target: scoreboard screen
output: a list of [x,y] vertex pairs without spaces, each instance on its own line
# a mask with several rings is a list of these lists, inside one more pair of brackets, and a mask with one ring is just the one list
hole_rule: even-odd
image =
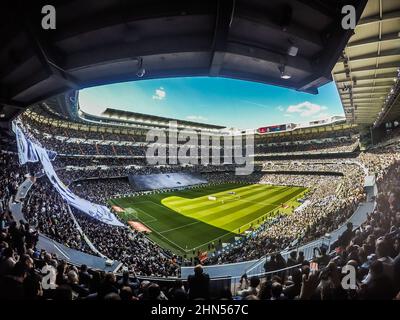
[[257,129],[257,132],[260,133],[278,132],[285,131],[287,129],[286,124],[282,124],[284,125],[278,125],[263,127]]

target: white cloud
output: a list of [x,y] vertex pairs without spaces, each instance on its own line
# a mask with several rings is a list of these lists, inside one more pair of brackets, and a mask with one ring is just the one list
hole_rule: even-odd
[[152,99],[159,100],[164,100],[166,97],[166,92],[163,87],[159,87],[161,88],[156,89],[154,95],[153,94]]
[[286,109],[286,113],[289,114],[297,114],[301,117],[305,117],[316,116],[320,117],[322,115],[326,115],[326,113],[322,113],[322,111],[327,110],[327,107],[316,104],[311,103],[307,101],[295,105],[291,105]]
[[282,112],[285,110],[283,106],[278,106],[276,109]]
[[187,120],[194,121],[207,121],[207,118],[204,117],[199,115],[190,115],[186,117]]

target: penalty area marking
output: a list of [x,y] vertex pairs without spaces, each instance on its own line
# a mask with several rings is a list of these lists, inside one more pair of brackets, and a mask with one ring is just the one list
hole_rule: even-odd
[[[231,233],[235,234],[234,230],[230,231],[226,230],[226,233],[212,240],[205,242],[202,244],[197,246],[190,249],[186,248],[186,250],[167,237],[162,234],[167,233],[174,230],[183,228],[192,225],[202,222],[200,221],[195,221],[195,222],[160,232],[155,230],[151,227],[147,225],[154,233],[165,239],[165,240],[181,250],[186,253],[197,249],[203,247],[220,239]],[[257,202],[240,198],[242,199],[230,200],[233,201],[244,202],[256,204],[264,206],[267,205],[275,206],[275,208],[270,210],[263,215],[251,221],[247,222],[240,227],[234,229],[236,230],[241,229],[245,226],[255,221],[261,217],[267,216],[271,212],[281,205],[276,205],[269,203],[261,202]],[[140,201],[132,204],[149,203],[153,205],[156,205],[164,209],[166,209],[174,213],[178,213],[183,214],[180,212],[178,212],[164,205],[161,205],[155,202],[148,200]],[[145,224],[153,222],[158,221],[156,218],[141,209],[135,208],[146,215],[152,217],[154,220],[143,222],[145,221],[141,221]],[[299,196],[298,194],[283,203],[291,201]],[[234,195],[226,196],[227,197],[231,197]]]
[[141,213],[152,218],[153,219],[147,220],[145,221],[144,219],[140,219],[138,215],[137,218],[137,219],[141,221],[141,222],[145,224],[154,222],[158,221],[155,217],[150,214],[149,214],[141,209],[137,208],[134,208],[134,210],[138,210]]
[[185,224],[185,225],[170,229],[160,232],[160,234],[168,233],[168,232],[176,230],[187,227],[193,225],[200,223],[202,221],[196,221],[191,223]]

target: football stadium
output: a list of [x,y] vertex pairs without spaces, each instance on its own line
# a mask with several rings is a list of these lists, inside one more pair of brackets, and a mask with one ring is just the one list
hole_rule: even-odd
[[400,0],[293,0],[115,1],[1,1],[0,12],[6,12],[0,24],[0,232],[0,300],[75,301],[123,300],[149,303],[220,300],[244,303],[250,300],[400,300]]
[[166,247],[177,254],[184,255],[198,250],[207,251],[210,245],[217,243],[225,243],[234,239],[238,235],[251,228],[256,228],[266,220],[272,218],[280,212],[284,213],[286,207],[288,213],[300,204],[296,200],[304,194],[305,188],[301,187],[268,186],[263,185],[222,184],[209,187],[192,189],[179,192],[171,192],[154,195],[122,198],[109,201],[122,209],[121,218],[129,224],[130,221],[138,221],[149,227],[150,238],[161,245]]

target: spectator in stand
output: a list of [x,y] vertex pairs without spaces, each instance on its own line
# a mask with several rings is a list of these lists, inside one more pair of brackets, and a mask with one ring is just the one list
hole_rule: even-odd
[[[320,247],[322,248],[314,248],[314,259],[313,260],[318,264],[318,268],[321,269],[327,266],[328,265],[331,258],[330,257],[327,253],[327,248],[324,246]],[[316,251],[317,253],[316,255],[315,253]]]
[[184,288],[183,283],[181,280],[176,280],[173,286],[168,292],[168,299],[173,300],[180,301],[187,300],[188,298],[188,296]]
[[295,251],[291,251],[288,259],[286,265],[287,267],[291,267],[297,264],[297,252]]
[[89,287],[90,284],[93,278],[94,277],[90,274],[89,274],[87,265],[83,264],[82,264],[80,268],[79,275],[79,284],[85,286],[85,287]]
[[365,281],[361,287],[359,295],[361,299],[370,300],[389,300],[393,298],[395,294],[395,289],[389,276],[387,276],[384,272],[383,262],[377,260],[371,263],[370,270],[370,274],[369,278]]
[[210,279],[208,274],[204,273],[203,269],[201,265],[197,265],[194,269],[194,275],[189,275],[188,278],[189,299],[193,300],[194,299],[206,299],[210,298]]
[[247,275],[243,275],[241,278],[240,282],[240,289],[237,294],[243,298],[244,298],[251,295],[257,296],[259,292],[260,279],[256,276],[252,276],[249,281]]

